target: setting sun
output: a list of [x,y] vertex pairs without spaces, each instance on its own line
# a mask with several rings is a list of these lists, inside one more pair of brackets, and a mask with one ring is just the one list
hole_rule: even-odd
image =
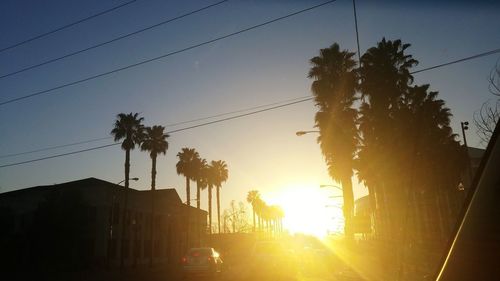
[[285,229],[292,233],[299,233],[310,234],[319,237],[323,237],[329,232],[342,232],[343,228],[343,216],[341,210],[342,203],[339,198],[333,199],[327,197],[332,194],[332,190],[321,190],[318,185],[299,185],[295,186],[288,186],[280,191],[269,200],[282,207],[285,213],[283,223]]

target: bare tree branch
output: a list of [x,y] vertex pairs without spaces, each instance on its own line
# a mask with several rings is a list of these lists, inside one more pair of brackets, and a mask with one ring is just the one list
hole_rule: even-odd
[[491,70],[489,79],[489,89],[492,94],[496,96],[500,96],[500,59],[499,59],[496,64],[494,68]]
[[482,105],[480,110],[474,113],[474,123],[477,129],[477,134],[481,140],[482,143],[488,143],[495,128],[497,122],[498,122],[500,115],[500,98],[495,103],[488,101]]

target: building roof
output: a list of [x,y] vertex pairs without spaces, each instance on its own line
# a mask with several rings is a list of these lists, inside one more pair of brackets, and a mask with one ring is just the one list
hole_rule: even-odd
[[[69,188],[79,189],[91,187],[96,188],[101,188],[120,189],[124,188],[123,186],[92,177],[58,184],[38,186],[31,187],[17,190],[0,193],[0,198],[6,198],[10,197],[23,196],[30,193],[37,193],[44,192],[50,190],[66,189]],[[168,200],[174,201],[179,203],[183,203],[182,202],[178,194],[174,188],[170,188],[166,189],[157,189],[156,191],[159,196],[164,196],[168,198]],[[149,190],[138,190],[130,188],[130,192],[135,192],[146,193],[151,191]]]

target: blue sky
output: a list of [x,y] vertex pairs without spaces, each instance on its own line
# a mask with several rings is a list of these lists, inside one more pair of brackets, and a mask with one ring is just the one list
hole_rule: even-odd
[[[306,77],[309,66],[308,60],[335,41],[345,48],[354,51],[356,46],[352,6],[352,1],[340,0],[320,8],[225,40],[105,77],[0,107],[0,155],[13,153],[108,136],[117,112],[140,112],[147,125],[164,125],[309,95],[310,82]],[[296,137],[294,131],[312,128],[315,108],[310,101],[274,111],[173,134],[167,154],[159,159],[157,187],[176,187],[180,195],[184,199],[184,179],[175,173],[176,154],[183,147],[194,147],[208,160],[225,160],[229,167],[229,179],[223,188],[223,207],[232,199],[244,201],[247,190],[257,189],[270,200],[289,186],[317,187],[321,183],[330,183],[322,157],[313,135]],[[172,23],[83,54],[0,80],[0,102],[114,69],[236,31],[316,4],[322,1],[251,1],[235,0]],[[384,36],[388,39],[400,39],[413,45],[408,51],[421,63],[415,69],[422,68],[487,51],[500,47],[500,5],[490,1],[445,1],[435,4],[430,1],[361,1],[357,2],[361,51],[373,46]],[[93,45],[201,7],[217,1],[177,1],[140,0],[103,16],[7,51],[0,53],[0,75]],[[123,178],[124,153],[117,146],[106,149],[17,166],[0,169],[0,192],[91,177],[117,182]],[[117,5],[125,1],[11,1],[0,1],[0,48]],[[487,76],[500,56],[494,55],[414,75],[418,84],[429,83],[432,90],[437,90],[453,112],[453,127],[458,134],[461,120],[470,121],[483,102],[494,97],[488,93]],[[142,179],[131,187],[148,189],[150,162],[147,154],[136,151],[132,154],[132,175]],[[111,140],[9,158],[0,158],[0,165],[106,144]],[[468,132],[469,144],[480,146],[474,126]],[[362,186],[355,186],[357,197],[366,192]],[[170,131],[187,125],[166,127]]]

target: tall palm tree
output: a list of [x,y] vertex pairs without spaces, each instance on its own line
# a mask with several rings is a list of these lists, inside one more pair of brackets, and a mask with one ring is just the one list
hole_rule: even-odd
[[227,181],[228,177],[228,172],[227,165],[224,161],[220,160],[216,161],[212,161],[211,163],[213,168],[214,184],[216,188],[217,209],[218,225],[218,233],[220,233],[220,190],[222,186],[222,183]]
[[[196,194],[197,207],[198,211],[200,210],[201,198],[201,190],[205,189],[207,187],[206,174],[207,166],[207,162],[206,160],[199,157],[197,157],[194,162],[194,172],[193,177],[196,182],[197,193]],[[197,214],[196,221],[197,229],[198,241],[201,245],[201,230],[199,226],[200,222],[199,221],[199,217]]]
[[208,210],[209,216],[208,220],[209,233],[212,234],[212,193],[213,187],[215,184],[215,176],[216,172],[214,167],[213,164],[213,160],[212,163],[208,165],[207,165],[206,169],[205,178],[208,190]]
[[145,135],[141,145],[141,151],[148,151],[150,155],[152,161],[151,176],[151,209],[150,232],[150,249],[149,266],[152,267],[153,253],[153,243],[154,223],[153,223],[155,215],[155,204],[154,204],[156,180],[156,161],[158,154],[166,154],[168,147],[168,143],[166,139],[170,136],[164,132],[165,127],[156,125],[154,127],[145,127]]
[[197,206],[198,211],[200,209],[201,197],[200,199],[201,194],[201,190],[205,189],[207,184],[206,183],[206,175],[205,177],[206,172],[207,164],[208,166],[206,159],[204,159],[199,157],[197,158],[196,158],[193,164],[193,178],[196,182],[197,186],[197,192],[196,196]]
[[121,248],[120,255],[120,267],[123,267],[124,263],[124,253],[125,246],[124,241],[126,213],[128,201],[129,178],[130,170],[130,151],[134,149],[136,145],[141,143],[144,136],[144,127],[142,123],[145,118],[139,117],[139,113],[128,113],[130,114],[120,113],[115,121],[114,126],[111,132],[114,138],[114,141],[117,142],[123,139],[121,147],[125,152],[125,189],[124,204],[122,214]]
[[329,174],[332,179],[341,183],[343,192],[345,225],[345,234],[348,239],[353,239],[351,224],[354,206],[354,198],[351,179],[353,173],[354,159],[358,143],[357,118],[357,110],[353,108],[356,98],[357,78],[355,69],[356,63],[353,58],[355,54],[341,49],[336,42],[328,48],[320,50],[320,54],[310,60],[312,66],[307,77],[314,79],[311,88],[318,111],[315,117],[315,127],[319,128],[320,134],[318,140],[327,165]]
[[178,153],[177,156],[179,160],[176,165],[176,170],[178,175],[184,175],[186,179],[186,198],[188,207],[187,209],[186,232],[186,246],[189,247],[189,236],[190,228],[189,230],[190,222],[191,203],[190,190],[190,182],[194,177],[194,171],[196,160],[199,156],[198,152],[194,149],[190,148],[182,148],[181,152]]
[[[392,235],[400,228],[394,224],[395,215],[401,216],[398,212],[399,207],[393,203],[403,200],[395,199],[393,195],[399,193],[400,187],[407,185],[399,179],[403,177],[410,179],[408,164],[413,162],[410,157],[414,150],[416,132],[415,127],[409,124],[409,120],[401,117],[402,111],[410,111],[404,109],[404,103],[408,100],[410,88],[413,78],[410,71],[418,62],[405,52],[410,44],[404,44],[399,40],[387,40],[383,38],[376,46],[369,49],[361,58],[360,75],[360,89],[363,99],[360,109],[359,128],[362,138],[358,154],[358,176],[368,187],[370,194],[377,194],[370,197],[372,207],[377,210],[375,223],[381,225],[380,230],[386,231],[380,235]],[[401,197],[405,195],[397,195]]]
[[190,181],[194,179],[195,169],[196,162],[199,157],[198,153],[195,149],[191,148],[182,148],[182,151],[177,154],[179,160],[176,165],[176,170],[178,175],[183,175],[186,179],[186,189],[187,205],[189,206],[191,205],[190,190]]
[[248,192],[246,200],[247,200],[248,204],[249,202],[252,206],[253,220],[253,232],[257,231],[256,230],[256,209],[257,201],[260,197],[259,191],[257,190],[252,190]]

